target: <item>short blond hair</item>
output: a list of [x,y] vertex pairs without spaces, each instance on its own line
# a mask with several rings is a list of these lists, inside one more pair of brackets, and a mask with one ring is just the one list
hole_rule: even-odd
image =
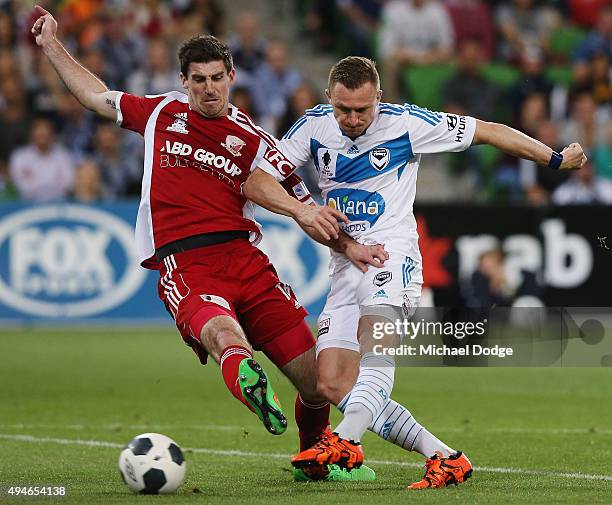
[[380,80],[375,61],[368,58],[356,56],[349,56],[337,62],[331,69],[328,80],[328,88],[330,91],[337,82],[351,90],[359,88],[370,81],[378,90],[380,84]]

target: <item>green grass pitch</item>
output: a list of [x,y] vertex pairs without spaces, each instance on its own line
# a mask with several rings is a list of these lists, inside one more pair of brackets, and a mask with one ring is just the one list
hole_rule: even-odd
[[[403,488],[422,476],[420,455],[408,454],[368,433],[364,440],[366,461],[378,472],[376,483],[293,483],[288,458],[297,450],[297,434],[292,416],[294,393],[287,381],[267,362],[262,359],[290,418],[290,428],[279,438],[268,434],[258,420],[228,393],[215,364],[202,367],[173,330],[34,329],[0,331],[0,503],[130,504],[167,503],[289,504],[406,503],[509,504],[612,503],[612,370],[603,368],[509,369],[404,368],[397,371],[393,397],[407,406],[418,420],[452,446],[465,451],[476,466],[473,478],[462,486],[410,493]],[[161,432],[175,439],[185,449],[188,466],[186,481],[175,496],[133,496],[119,477],[117,462],[120,447],[134,436],[147,431]],[[69,490],[66,498],[15,498],[5,494],[9,485],[64,485]]]

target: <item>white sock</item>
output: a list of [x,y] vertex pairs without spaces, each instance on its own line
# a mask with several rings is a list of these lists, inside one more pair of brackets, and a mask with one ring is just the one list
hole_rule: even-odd
[[344,414],[344,418],[334,431],[342,438],[359,442],[361,437],[386,404],[393,388],[395,363],[392,357],[377,355],[373,353],[367,353],[362,356],[360,364],[360,370],[357,380],[346,401],[342,400]]
[[[371,424],[368,429],[380,437],[397,445],[408,451],[416,451],[428,458],[440,451],[445,458],[456,451],[445,444],[420,425],[406,408],[393,400],[389,399]],[[348,393],[339,403],[337,407],[341,412],[345,411],[351,393]]]
[[438,452],[442,454],[442,457],[447,457],[456,452],[456,451],[445,444],[432,434],[426,429],[422,428],[414,443],[414,450],[428,458],[434,455]]

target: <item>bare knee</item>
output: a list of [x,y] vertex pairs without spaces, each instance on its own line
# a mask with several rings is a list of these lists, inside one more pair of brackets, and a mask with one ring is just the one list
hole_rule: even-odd
[[335,405],[338,405],[340,402],[352,388],[352,384],[347,384],[347,381],[337,377],[320,377],[317,383],[317,391],[319,395]]
[[201,330],[200,339],[203,345],[206,350],[216,362],[219,362],[221,354],[228,346],[235,345],[239,345],[252,351],[250,344],[247,342],[245,334],[239,324],[232,318],[228,316],[216,316],[208,321]]
[[359,364],[360,354],[354,351],[338,348],[326,348],[321,351],[317,359],[317,392],[335,405],[336,405],[348,394],[355,384],[359,370]]

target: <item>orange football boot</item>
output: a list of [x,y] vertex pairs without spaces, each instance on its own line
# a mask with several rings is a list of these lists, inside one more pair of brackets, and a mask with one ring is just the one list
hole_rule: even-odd
[[472,464],[466,456],[460,451],[445,458],[441,454],[437,454],[426,460],[425,466],[426,472],[423,479],[410,485],[407,489],[441,488],[449,485],[462,483],[466,480],[471,477],[473,470]]
[[340,467],[349,470],[353,468],[359,468],[363,462],[363,452],[361,444],[340,438],[338,434],[327,432],[319,442],[312,447],[301,452],[292,458],[291,462],[294,467],[301,468],[317,465],[323,465],[336,464]]

